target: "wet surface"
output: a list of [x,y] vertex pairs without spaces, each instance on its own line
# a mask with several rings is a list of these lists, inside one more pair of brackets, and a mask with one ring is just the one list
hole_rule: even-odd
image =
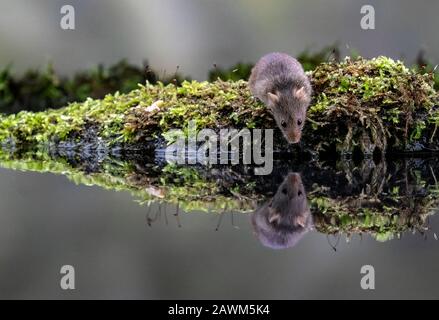
[[[54,162],[28,158],[19,160],[3,157],[0,173],[0,298],[7,298],[232,298],[250,299],[261,298],[439,298],[437,271],[439,266],[438,233],[439,221],[434,214],[437,207],[437,165],[434,159],[412,159],[378,163],[372,161],[307,164],[299,166],[283,161],[275,165],[276,171],[269,176],[256,178],[245,168],[193,168],[191,180],[187,171],[172,171],[165,165],[148,166],[144,161],[115,159],[87,167],[84,162],[58,159]],[[60,267],[68,264],[74,266],[76,274],[76,290],[63,292],[60,287]],[[360,269],[364,265],[374,265],[376,276],[376,290],[362,291]]]

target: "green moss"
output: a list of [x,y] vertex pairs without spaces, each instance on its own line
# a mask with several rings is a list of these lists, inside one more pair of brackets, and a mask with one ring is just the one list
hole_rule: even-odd
[[312,108],[313,113],[321,113],[328,108],[342,107],[346,109],[350,106],[365,109],[373,107],[387,109],[397,106],[400,110],[411,111],[420,108],[429,110],[436,104],[436,93],[433,87],[433,82],[431,74],[418,74],[404,66],[402,62],[381,56],[370,60],[360,58],[353,60],[349,58],[340,63],[324,63],[318,66],[312,74],[313,86],[317,94],[315,99],[317,104],[322,104],[320,108]]
[[[437,122],[437,94],[434,88],[434,82],[431,74],[421,74],[404,66],[402,62],[381,56],[370,60],[361,58],[353,59],[347,58],[341,63],[324,63],[318,66],[311,74],[312,84],[315,91],[314,103],[309,110],[309,116],[317,125],[311,126],[315,134],[324,135],[332,141],[339,141],[337,148],[339,152],[351,152],[356,145],[360,145],[363,150],[367,149],[366,143],[372,147],[376,146],[383,150],[391,149],[408,150],[411,142],[431,135]],[[387,145],[391,139],[394,145]]]
[[[166,86],[160,83],[156,85],[147,84],[127,94],[120,94],[108,95],[102,100],[87,99],[84,103],[74,103],[65,108],[36,113],[24,112],[14,115],[3,117],[0,123],[0,140],[11,139],[18,144],[35,144],[55,140],[65,140],[70,137],[81,134],[89,124],[99,127],[99,136],[107,140],[115,139],[130,142],[136,141],[147,136],[155,136],[172,128],[180,128],[187,124],[188,120],[194,120],[199,127],[208,127],[215,128],[225,126],[254,126],[263,120],[258,115],[265,112],[263,106],[257,105],[252,112],[244,108],[254,101],[246,89],[245,82],[223,82],[219,81],[214,84],[194,82],[183,82],[181,87],[170,84]],[[148,112],[145,108],[159,100],[163,101],[158,112]],[[251,117],[240,117],[244,113],[252,115]],[[221,117],[217,112],[230,115]]]
[[126,95],[121,95],[117,93],[113,95],[108,95],[102,100],[87,99],[84,103],[72,103],[68,107],[60,109],[34,113],[23,111],[17,114],[2,117],[0,124],[0,140],[4,141],[9,139],[20,145],[36,145],[56,140],[65,140],[79,134],[85,129],[87,125],[97,125],[100,129],[100,136],[107,139],[116,137],[122,133],[124,117],[124,112],[140,100],[134,91]]
[[162,133],[175,128],[186,128],[189,121],[194,121],[198,128],[210,128],[215,129],[233,127],[237,128],[252,127],[264,127],[267,122],[273,124],[273,121],[264,106],[253,98],[247,88],[247,83],[243,80],[234,82],[216,81],[212,83],[204,82],[183,82],[180,88],[172,85],[164,86],[145,85],[144,89],[149,97],[154,97],[156,101],[161,101],[159,110],[151,113],[144,108],[155,101],[149,100],[138,108],[134,108],[127,116],[124,135],[139,140],[152,133]]

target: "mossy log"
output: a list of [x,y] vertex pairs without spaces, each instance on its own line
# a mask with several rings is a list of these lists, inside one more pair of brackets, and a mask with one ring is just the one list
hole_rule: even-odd
[[[197,129],[208,128],[217,130],[221,128],[276,128],[274,120],[263,104],[252,97],[245,81],[217,81],[211,82],[184,82],[180,85],[146,84],[126,94],[113,93],[100,100],[89,99],[82,103],[73,103],[64,108],[35,113],[26,112],[0,117],[0,140],[2,144],[26,150],[41,149],[45,146],[81,147],[86,146],[105,148],[120,147],[126,149],[143,147],[154,148],[165,143],[166,131],[175,128],[186,128],[189,121],[195,121]],[[379,151],[383,153],[396,152],[439,151],[436,129],[439,123],[439,112],[437,94],[433,87],[433,78],[431,74],[421,74],[407,68],[400,62],[383,57],[368,60],[360,58],[322,64],[309,74],[314,90],[313,102],[309,109],[302,141],[299,146],[288,146],[280,133],[275,134],[275,150],[303,150],[315,153],[348,154],[359,151],[366,155]],[[157,108],[148,108],[153,105]]]

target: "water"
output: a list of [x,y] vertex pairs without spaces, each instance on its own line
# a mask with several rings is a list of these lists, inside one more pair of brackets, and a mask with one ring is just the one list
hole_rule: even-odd
[[[115,159],[92,166],[79,161],[23,156],[18,160],[11,157],[2,157],[0,174],[0,298],[59,298],[242,299],[351,298],[438,298],[439,243],[435,238],[435,232],[439,233],[439,220],[434,214],[436,199],[435,173],[437,166],[434,160],[401,160],[380,165],[367,160],[361,163],[311,164],[298,166],[288,163],[275,165],[276,171],[271,176],[259,178],[255,186],[237,190],[235,181],[245,184],[256,179],[250,172],[246,174],[243,168],[209,170],[194,167],[199,176],[188,178],[189,173],[164,169],[163,165],[153,166],[144,161]],[[301,172],[291,183],[303,184],[314,227],[303,235],[293,247],[273,250],[260,242],[255,234],[250,213],[243,213],[253,206],[260,207],[281,193],[289,172]],[[360,202],[359,207],[377,208],[370,195],[389,206],[393,205],[402,218],[406,211],[407,217],[395,229],[394,238],[383,242],[376,241],[377,235],[366,230],[360,235],[353,222],[323,222],[312,200],[324,195],[341,203],[351,198],[369,200]],[[75,266],[76,290],[64,291],[60,288],[60,268],[64,265]],[[376,290],[362,291],[360,268],[364,265],[373,265],[376,273]],[[128,193],[127,182],[156,196],[146,196],[144,191]],[[208,184],[212,178],[219,190],[201,192]],[[304,203],[295,202],[293,212],[302,212]],[[343,235],[331,234],[335,228],[344,228]],[[203,201],[196,203],[193,197],[198,192]],[[233,197],[223,186],[235,190]],[[209,206],[210,212],[199,211]],[[155,187],[161,178],[160,188]],[[183,198],[178,204],[173,200]],[[142,199],[142,206],[135,199]]]

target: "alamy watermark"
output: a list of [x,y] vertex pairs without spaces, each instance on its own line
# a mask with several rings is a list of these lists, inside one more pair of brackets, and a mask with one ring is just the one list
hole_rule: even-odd
[[172,129],[164,134],[167,140],[173,142],[166,147],[165,154],[166,161],[170,163],[185,164],[197,164],[210,165],[221,164],[225,165],[248,164],[256,165],[254,171],[256,175],[267,175],[271,173],[273,169],[273,129],[251,129],[245,128],[238,131],[237,129],[220,129],[218,133],[212,129],[202,129],[198,131],[195,121],[189,121],[187,129]]
[[361,277],[360,285],[363,290],[374,290],[375,288],[375,270],[373,266],[369,265],[365,265],[361,267],[360,273],[365,275]]
[[69,265],[63,265],[60,270],[60,274],[63,275],[60,280],[60,285],[61,289],[66,290],[74,290],[75,288],[75,270],[73,266]]
[[60,10],[60,12],[62,15],[60,22],[60,27],[64,30],[75,30],[75,8],[71,5],[63,5]]
[[360,25],[363,30],[374,30],[375,28],[375,8],[371,5],[363,5],[360,10],[360,13],[363,14],[363,15],[360,21]]

